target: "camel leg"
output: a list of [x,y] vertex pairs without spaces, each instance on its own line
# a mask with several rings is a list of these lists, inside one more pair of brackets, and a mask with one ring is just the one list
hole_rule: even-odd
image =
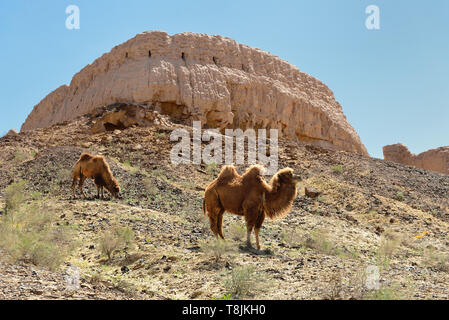
[[76,183],[78,179],[76,178],[74,178],[72,182],[72,195],[75,200],[75,193]]
[[223,219],[224,211],[225,210],[221,209],[218,214],[217,219],[217,229],[219,236],[223,239],[224,239],[223,230]]
[[101,199],[104,199],[104,188],[105,187],[101,186]]
[[208,216],[209,216],[210,226],[211,230],[216,237],[218,238],[219,234],[218,229],[218,215],[216,211],[215,210],[211,212],[210,212]]
[[251,235],[253,228],[254,227],[247,224],[247,239],[246,244],[248,248],[252,248],[251,239]]
[[100,199],[100,193],[101,187],[97,185],[97,198]]
[[254,210],[252,206],[248,204],[244,204],[243,207],[243,211],[246,223],[247,233],[247,243],[246,243],[248,248],[252,248],[251,239],[251,234],[255,225],[255,219]]
[[256,242],[256,247],[259,251],[260,250],[259,237],[259,232],[261,228],[265,217],[263,209],[262,208],[259,212],[259,216],[257,218],[254,230],[255,234]]
[[81,175],[79,183],[79,188],[81,192],[85,199],[86,197],[87,199],[87,196],[84,191],[83,188],[84,183],[86,179],[86,177],[82,175]]
[[244,209],[244,213],[246,222],[247,234],[247,239],[246,244],[248,248],[252,248],[251,239],[251,235],[254,225],[250,216],[251,213]]

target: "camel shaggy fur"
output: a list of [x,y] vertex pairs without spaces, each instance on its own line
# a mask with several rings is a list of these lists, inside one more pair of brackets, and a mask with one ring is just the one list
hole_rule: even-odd
[[99,198],[101,193],[104,197],[103,188],[106,188],[110,192],[113,197],[120,198],[120,188],[116,179],[114,178],[109,166],[103,156],[96,156],[86,153],[82,153],[79,159],[73,168],[72,175],[73,180],[72,185],[72,193],[75,198],[75,191],[76,183],[79,179],[79,188],[84,197],[87,198],[83,188],[84,183],[87,178],[93,179],[97,187],[97,193]]
[[208,215],[211,229],[215,236],[219,236],[224,239],[222,227],[223,215],[225,211],[244,217],[246,222],[247,232],[247,246],[251,247],[250,237],[253,229],[255,234],[257,250],[260,250],[259,237],[259,231],[266,217],[273,219],[281,218],[288,213],[297,194],[296,185],[302,179],[298,176],[294,175],[292,168],[286,168],[279,171],[274,175],[267,185],[263,177],[264,168],[259,165],[253,165],[242,175],[238,174],[234,166],[224,166],[221,171],[218,177],[206,188],[203,203],[203,214]]

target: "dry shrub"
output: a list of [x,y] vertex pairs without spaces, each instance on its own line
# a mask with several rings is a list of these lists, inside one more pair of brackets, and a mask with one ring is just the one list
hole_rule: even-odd
[[23,204],[18,207],[13,206],[14,210],[9,209],[7,214],[0,218],[0,247],[12,261],[23,261],[30,262],[38,266],[46,267],[51,270],[55,270],[63,263],[65,258],[72,252],[75,246],[73,229],[67,226],[58,226],[56,214],[49,207],[40,201],[35,201],[30,204]]
[[325,295],[325,298],[331,300],[336,300],[341,299],[341,296],[344,289],[344,286],[341,271],[332,271],[330,278],[328,282],[328,286],[326,287],[327,291]]
[[247,296],[250,292],[254,292],[258,287],[259,280],[256,276],[254,267],[250,266],[244,266],[236,268],[231,272],[230,276],[226,279],[224,284],[227,292],[229,294],[233,297],[239,299]]
[[377,265],[382,268],[387,267],[390,263],[390,259],[393,257],[394,253],[401,243],[401,239],[398,233],[396,233],[390,230],[386,230],[382,235],[380,239],[380,243],[377,252]]
[[27,150],[17,150],[14,155],[14,157],[11,161],[15,164],[20,164],[26,161],[30,160],[34,158],[35,152]]
[[231,238],[232,239],[236,241],[240,241],[246,238],[246,229],[242,223],[237,222],[237,221],[230,225],[229,230],[229,234]]
[[381,288],[377,290],[373,290],[367,293],[364,297],[365,300],[399,300],[406,299],[406,296],[400,290],[399,285],[395,284],[392,284],[392,285]]
[[24,203],[25,199],[25,190],[27,183],[26,181],[22,180],[21,181],[10,184],[5,190],[5,213],[11,212],[17,209]]
[[154,179],[147,177],[144,180],[144,185],[149,197],[153,197],[159,193],[159,190],[155,183]]
[[300,233],[297,229],[289,229],[291,230],[283,231],[280,236],[283,241],[290,247],[292,248],[296,248],[305,243],[305,239],[304,235]]
[[434,247],[430,245],[423,250],[422,262],[423,260],[424,265],[430,268],[434,268],[435,270],[445,272],[449,272],[449,254],[446,252],[442,252],[438,250]]
[[106,229],[100,236],[98,240],[100,250],[103,255],[107,256],[109,262],[115,253],[121,250],[126,250],[132,248],[134,243],[134,233],[131,228],[127,227],[113,226],[109,229]]
[[234,252],[234,248],[233,248],[232,244],[231,244],[220,238],[215,238],[212,240],[206,241],[201,244],[201,247],[204,252],[209,255],[214,257],[216,262],[217,262],[221,259],[223,255],[228,254]]
[[321,253],[329,255],[338,255],[340,252],[335,243],[333,243],[328,234],[328,231],[324,229],[314,229],[305,237],[304,244],[307,247],[315,250]]

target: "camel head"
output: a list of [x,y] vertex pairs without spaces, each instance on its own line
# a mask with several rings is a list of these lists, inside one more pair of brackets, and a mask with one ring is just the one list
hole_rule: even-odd
[[280,183],[292,184],[296,185],[297,184],[302,180],[301,176],[295,174],[293,169],[289,168],[285,168],[281,170],[276,174],[278,178]]
[[114,178],[110,183],[106,185],[107,190],[110,192],[113,197],[120,199],[122,198],[120,194],[120,187],[118,183]]

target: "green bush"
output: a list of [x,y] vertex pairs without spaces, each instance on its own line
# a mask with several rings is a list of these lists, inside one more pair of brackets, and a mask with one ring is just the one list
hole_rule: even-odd
[[232,294],[228,293],[230,294],[225,294],[221,297],[217,298],[212,298],[212,300],[233,300]]
[[332,169],[334,173],[338,173],[339,174],[343,173],[344,170],[342,166],[340,165],[335,165],[337,166],[333,166]]

